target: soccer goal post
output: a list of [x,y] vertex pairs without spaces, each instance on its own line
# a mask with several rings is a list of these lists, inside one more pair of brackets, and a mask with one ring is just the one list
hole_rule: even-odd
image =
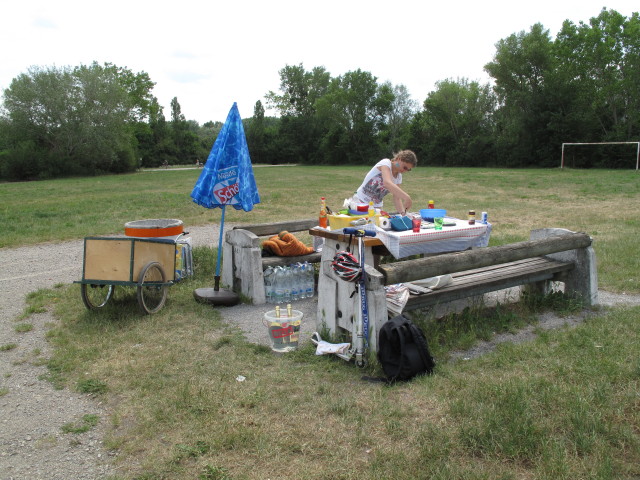
[[606,142],[584,143],[562,143],[562,151],[561,164],[560,168],[564,168],[564,160],[565,146],[570,145],[612,145],[616,144],[621,145],[626,144],[637,145],[636,152],[636,170],[638,170],[640,165],[640,142],[636,141],[637,142]]

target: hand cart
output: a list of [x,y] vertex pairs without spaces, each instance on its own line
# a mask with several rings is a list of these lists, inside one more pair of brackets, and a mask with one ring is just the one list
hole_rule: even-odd
[[85,237],[84,242],[83,279],[74,283],[81,283],[81,295],[83,302],[88,309],[92,310],[104,307],[113,296],[116,285],[136,287],[138,304],[144,315],[158,312],[165,304],[169,286],[188,275],[192,275],[191,251],[190,244],[181,234],[173,237],[153,238],[121,237]]

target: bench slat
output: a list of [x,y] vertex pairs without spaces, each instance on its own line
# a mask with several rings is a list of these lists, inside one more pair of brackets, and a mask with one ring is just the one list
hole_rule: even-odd
[[321,259],[321,252],[316,252],[309,254],[300,256],[282,257],[277,256],[269,257],[263,257],[262,262],[263,270],[270,266],[272,267],[289,265],[294,263],[303,262],[315,263],[319,263]]
[[316,217],[315,219],[311,219],[273,223],[268,223],[249,225],[243,225],[235,226],[234,229],[243,229],[251,232],[258,236],[276,235],[282,231],[297,232],[308,230],[318,225],[318,220]]
[[558,273],[572,269],[574,266],[573,262],[561,262],[540,257],[498,265],[482,269],[477,269],[451,274],[455,281],[447,286],[428,293],[417,295],[411,295],[404,310],[410,310],[434,305],[516,286],[553,279]]

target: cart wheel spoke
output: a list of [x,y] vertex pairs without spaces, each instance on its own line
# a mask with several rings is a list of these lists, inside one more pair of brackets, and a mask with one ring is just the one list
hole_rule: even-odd
[[157,312],[163,307],[167,297],[168,287],[165,283],[166,281],[166,275],[161,265],[157,262],[151,262],[145,266],[140,275],[138,283],[137,292],[138,304],[145,314],[151,314]]
[[86,284],[82,283],[81,286],[81,294],[83,302],[88,309],[93,310],[103,307],[107,304],[112,297],[115,289],[115,285],[108,285]]

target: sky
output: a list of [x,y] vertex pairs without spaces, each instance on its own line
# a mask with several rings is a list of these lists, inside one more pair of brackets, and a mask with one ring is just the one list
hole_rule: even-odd
[[369,72],[380,81],[405,86],[413,99],[421,104],[439,81],[460,78],[487,83],[490,79],[482,67],[493,60],[496,42],[513,34],[528,30],[536,23],[541,23],[554,39],[565,20],[587,23],[604,8],[615,10],[627,17],[640,10],[639,0],[541,0],[518,2],[511,0],[459,1],[401,0],[227,0],[184,0],[180,2],[159,0],[116,0],[91,2],[71,0],[0,0],[3,23],[0,29],[0,91],[4,91],[19,74],[28,73],[30,67],[72,67],[83,65],[111,63],[136,73],[147,72],[155,85],[152,93],[164,108],[165,118],[171,119],[170,101],[176,97],[187,120],[224,122],[235,101],[243,118],[251,117],[257,100],[261,101],[269,116],[277,113],[268,109],[264,97],[270,91],[279,92],[279,70],[288,65],[303,65],[307,72],[320,65],[334,77],[359,69]]

